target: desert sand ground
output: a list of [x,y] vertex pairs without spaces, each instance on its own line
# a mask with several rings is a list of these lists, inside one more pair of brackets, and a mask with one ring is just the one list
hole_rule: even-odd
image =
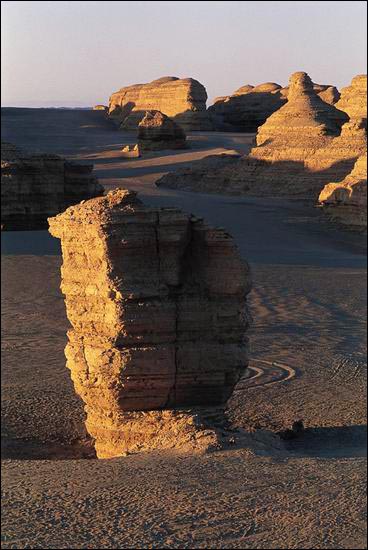
[[[189,137],[191,149],[173,153],[167,152],[129,161],[119,158],[119,147],[134,142],[134,136],[114,130],[100,112],[8,109],[3,112],[2,138],[32,150],[49,151],[95,163],[95,173],[107,189],[118,186],[136,189],[147,204],[177,205],[231,231],[253,270],[254,286],[250,299],[252,317],[250,378],[241,381],[228,405],[228,412],[235,425],[252,433],[240,446],[202,456],[164,452],[97,461],[84,441],[83,406],[74,393],[63,355],[68,324],[59,287],[60,244],[45,232],[3,232],[2,323],[3,387],[3,548],[366,548],[365,525],[366,421],[365,403],[366,371],[366,266],[365,237],[346,233],[324,222],[320,211],[303,202],[194,194],[155,188],[154,181],[163,173],[209,154],[230,149],[246,152],[253,136],[237,134],[194,134]],[[302,417],[307,429],[302,439],[284,443],[274,433]]]

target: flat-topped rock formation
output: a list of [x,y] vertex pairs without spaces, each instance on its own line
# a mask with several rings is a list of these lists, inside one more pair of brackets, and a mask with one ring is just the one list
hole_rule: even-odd
[[280,94],[281,85],[273,83],[266,83],[255,87],[250,85],[243,86],[237,90],[230,96],[220,97],[216,98],[214,104],[209,107],[208,111],[211,116],[216,129],[226,131],[236,131],[253,133],[257,131],[258,127],[263,124],[270,115],[281,107],[288,100]]
[[[165,175],[158,181],[157,185],[210,192],[217,192],[234,194],[275,195],[301,195],[317,197],[323,185],[331,180],[330,168],[341,160],[325,154],[319,165],[315,154],[321,150],[327,150],[339,135],[344,122],[348,121],[348,116],[334,106],[326,103],[314,91],[312,81],[306,73],[299,72],[291,75],[287,101],[280,109],[273,113],[259,129],[256,139],[256,145],[249,154],[230,166],[218,166],[213,170],[204,171],[199,162],[192,168]],[[351,165],[344,164],[341,170],[341,180],[351,169]]]
[[[223,130],[248,132],[252,133],[257,131],[258,128],[266,122],[267,118],[283,106],[287,102],[289,91],[289,87],[282,88],[278,83],[268,82],[256,86],[246,85],[238,89],[230,96],[219,97],[215,99],[214,105],[210,106],[208,110],[212,117],[213,122],[216,129]],[[320,98],[325,102],[332,105],[339,99],[340,95],[337,89],[333,86],[327,85],[313,84],[313,89]]]
[[101,458],[117,456],[127,452],[164,447],[207,446],[217,443],[216,429],[203,430],[209,418],[218,416],[247,365],[247,332],[248,322],[246,296],[250,289],[250,277],[248,265],[242,260],[231,236],[222,229],[213,229],[199,219],[173,208],[148,208],[139,201],[134,192],[118,190],[80,204],[49,220],[51,234],[61,239],[63,259],[61,288],[65,296],[67,314],[73,328],[68,332],[67,361],[76,391],[86,404],[87,429],[95,441],[97,455]]
[[328,184],[324,187],[319,196],[319,201],[323,206],[326,213],[329,218],[350,229],[359,230],[366,230],[367,226],[367,155],[365,154],[358,158],[351,173],[347,175],[342,182]]
[[109,100],[109,115],[122,129],[131,130],[137,130],[140,121],[144,118],[146,110],[157,110],[175,120],[185,131],[206,130],[212,130],[210,118],[206,110],[207,93],[205,87],[196,80],[190,78],[180,79],[176,77],[164,77],[145,84],[138,84],[125,87],[112,94]]
[[64,158],[51,154],[28,155],[11,144],[1,142],[1,223],[4,230],[42,229],[47,227],[47,218],[64,211],[67,207],[83,200],[103,194],[103,188],[92,175],[93,165],[83,165],[68,161]]
[[170,149],[182,149],[187,147],[186,140],[186,136],[183,129],[173,120],[159,111],[152,111],[146,111],[146,112],[144,117],[139,124],[138,131],[138,146],[141,151],[152,151]]
[[339,100],[336,104],[337,108],[347,113],[350,119],[363,119],[366,126],[367,114],[367,75],[358,75],[353,78],[350,86],[346,87],[341,90],[341,96]]
[[105,111],[106,113],[108,110],[108,106],[100,104],[93,106],[93,110]]

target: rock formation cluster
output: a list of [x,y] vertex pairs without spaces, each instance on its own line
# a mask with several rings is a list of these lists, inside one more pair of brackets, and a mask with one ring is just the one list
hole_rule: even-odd
[[[264,124],[269,117],[276,111],[280,109],[287,101],[289,93],[289,87],[282,88],[279,84],[268,82],[256,86],[246,85],[235,91],[232,95],[216,98],[214,104],[209,107],[208,111],[211,116],[215,128],[222,131],[256,132],[259,127]],[[313,84],[313,89],[322,100],[332,105],[339,99],[340,95],[338,91],[334,86]]]
[[351,173],[347,175],[342,182],[327,184],[320,193],[319,201],[323,206],[326,213],[330,219],[350,228],[354,230],[366,230],[367,226],[367,155],[365,154],[358,158]]
[[1,147],[1,219],[2,229],[7,230],[39,229],[47,228],[47,218],[64,211],[67,207],[83,200],[103,194],[103,188],[92,174],[93,165],[83,165],[68,161],[64,158],[51,154],[28,155],[11,144],[2,142]]
[[230,96],[220,97],[216,98],[213,105],[209,107],[208,111],[211,116],[216,129],[226,131],[235,131],[252,133],[256,132],[259,126],[263,124],[270,115],[281,107],[288,100],[280,93],[281,87],[274,83],[266,83],[255,87],[248,85],[242,87],[237,90]]
[[183,129],[173,120],[159,111],[152,111],[146,111],[146,112],[144,117],[139,124],[138,131],[138,146],[141,151],[152,151],[170,149],[182,149],[187,147],[186,140],[186,136]]
[[196,80],[190,78],[180,79],[176,77],[164,77],[145,84],[138,84],[125,87],[112,94],[109,100],[109,115],[123,130],[136,130],[140,122],[144,117],[147,110],[157,110],[175,120],[185,131],[202,130],[211,130],[212,128],[209,116],[206,109],[207,94],[204,86]]
[[247,365],[247,336],[248,319],[246,297],[250,289],[250,277],[248,265],[242,260],[231,236],[222,229],[212,229],[202,220],[173,208],[148,208],[141,203],[133,191],[115,190],[104,196],[84,202],[49,220],[51,234],[61,239],[63,259],[61,288],[65,296],[67,314],[73,328],[68,332],[67,361],[76,390],[86,404],[87,429],[94,439],[97,455],[104,458],[144,449],[176,447],[216,444],[217,438],[215,428],[206,429],[209,419],[217,417]]
[[[361,115],[363,102],[361,93],[362,77],[358,79],[359,86],[358,93],[353,92],[358,86],[352,86],[353,90],[343,91],[340,101],[334,106],[323,101],[317,94],[309,77],[306,73],[299,72],[291,75],[287,103],[271,115],[259,129],[256,139],[256,145],[247,156],[242,157],[239,161],[230,165],[204,170],[200,162],[195,167],[168,174],[158,180],[157,185],[209,192],[216,192],[236,194],[273,195],[297,195],[317,198],[323,186],[332,181],[341,181],[351,171],[355,161],[366,151],[366,127],[364,119],[352,116],[354,114]],[[350,116],[336,107],[349,94]]]

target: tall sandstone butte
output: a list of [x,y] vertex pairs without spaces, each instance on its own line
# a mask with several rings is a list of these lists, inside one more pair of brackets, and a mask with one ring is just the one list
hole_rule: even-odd
[[195,79],[190,78],[180,79],[176,77],[163,77],[146,84],[137,84],[122,88],[110,96],[109,103],[109,116],[118,123],[121,129],[132,130],[137,129],[147,110],[157,110],[173,119],[186,131],[211,130],[212,126],[206,108],[207,95],[205,87]]
[[103,188],[92,174],[93,165],[83,165],[68,161],[64,158],[51,154],[41,154],[33,155],[27,154],[10,143],[2,142],[1,147],[1,219],[2,229],[7,230],[38,229],[47,228],[47,218],[63,211],[68,207],[81,201],[103,194]]
[[73,328],[68,332],[67,361],[76,390],[86,404],[87,430],[94,439],[98,457],[104,458],[144,449],[216,444],[217,438],[215,429],[204,430],[206,419],[216,415],[226,402],[247,365],[247,336],[248,320],[246,296],[250,289],[249,267],[241,258],[233,240],[224,230],[210,228],[203,221],[173,208],[147,208],[139,201],[134,192],[115,190],[104,196],[80,204],[49,220],[51,234],[61,239],[63,259],[61,288],[65,296],[67,314]]
[[326,213],[329,218],[353,230],[366,230],[367,226],[367,155],[365,154],[358,158],[351,173],[347,175],[342,182],[327,184],[320,193],[319,201],[323,206]]
[[295,195],[317,198],[323,186],[332,181],[342,180],[350,172],[355,161],[366,150],[366,131],[363,119],[350,119],[347,114],[322,100],[314,90],[312,81],[306,73],[298,72],[291,75],[287,103],[268,118],[265,124],[260,127],[256,139],[256,146],[245,156],[230,165],[204,171],[199,162],[192,168],[165,175],[156,184],[187,189],[236,194],[271,195]]

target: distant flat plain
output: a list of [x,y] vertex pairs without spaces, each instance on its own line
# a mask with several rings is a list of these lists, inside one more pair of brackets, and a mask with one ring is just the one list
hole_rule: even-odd
[[[249,150],[253,135],[224,133],[194,133],[189,136],[189,150],[158,153],[139,159],[125,160],[118,154],[122,146],[135,141],[134,134],[119,132],[100,112],[72,110],[2,109],[2,138],[28,150],[58,153],[79,161],[94,163],[96,175],[107,190],[116,187],[136,189],[145,203],[164,206],[176,205],[230,231],[253,270],[254,286],[249,298],[254,323],[251,332],[251,367],[262,372],[256,384],[241,383],[229,402],[228,413],[235,425],[253,433],[252,443],[201,456],[163,452],[106,460],[83,458],[75,443],[84,436],[82,403],[74,394],[63,352],[68,324],[60,288],[60,244],[45,232],[10,232],[2,234],[2,322],[3,548],[366,548],[365,494],[366,450],[366,263],[365,236],[345,232],[327,223],[314,205],[298,201],[198,194],[157,188],[154,183],[160,175],[210,154],[235,150],[243,154]],[[304,439],[284,446],[273,433],[301,417],[307,429]],[[287,380],[266,369],[268,364],[285,365],[295,374]]]

